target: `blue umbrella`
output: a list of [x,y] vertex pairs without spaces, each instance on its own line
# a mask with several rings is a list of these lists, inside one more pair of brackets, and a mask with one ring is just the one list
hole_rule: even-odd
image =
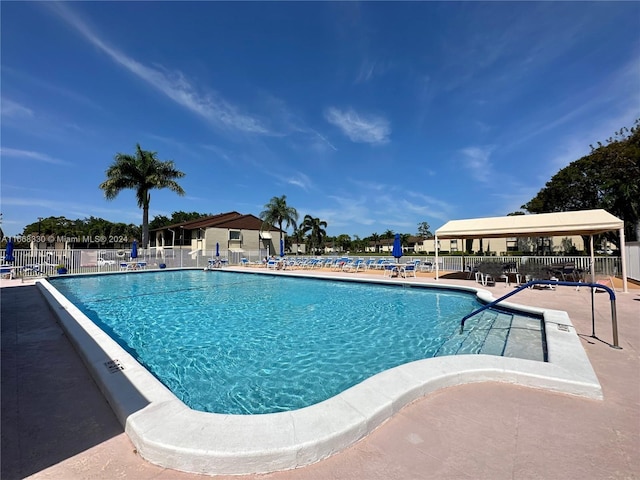
[[138,257],[137,245],[137,241],[135,240],[134,239],[132,246],[131,254],[131,258],[134,259]]
[[396,233],[395,235],[392,252],[393,257],[395,257],[397,262],[403,255],[401,245],[400,234]]
[[13,251],[14,247],[13,240],[10,238],[7,243],[6,247],[6,251],[4,260],[7,262],[14,262],[15,259],[13,255]]
[[216,246],[216,257],[219,257],[220,256],[219,249],[219,244],[217,241]]
[[284,240],[282,239],[280,239],[280,257],[284,257]]

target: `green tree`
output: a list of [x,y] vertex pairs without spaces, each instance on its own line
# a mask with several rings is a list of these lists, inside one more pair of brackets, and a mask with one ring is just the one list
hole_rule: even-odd
[[280,240],[282,240],[283,223],[287,227],[292,226],[295,232],[298,213],[296,209],[287,205],[285,194],[280,197],[272,197],[270,201],[264,206],[264,210],[259,215],[263,222],[263,226],[267,225],[269,226],[278,225],[280,232]]
[[189,212],[177,211],[172,213],[172,215],[170,218],[164,215],[157,215],[150,221],[149,227],[151,230],[167,226],[181,223],[206,217],[212,216],[212,214],[201,213],[197,212]]
[[352,247],[353,251],[358,252],[365,252],[367,247],[369,243],[366,239],[361,239],[358,235],[354,235],[354,237],[352,241]]
[[313,217],[310,215],[305,215],[301,227],[305,233],[309,235],[309,241],[312,251],[318,252],[322,245],[324,240],[327,236],[326,232],[327,222]]
[[166,226],[170,225],[173,223],[167,216],[161,215],[156,215],[151,221],[148,227],[152,230]]
[[[640,118],[631,129],[623,128],[607,141],[605,145],[599,142],[597,147],[592,147],[591,153],[571,163],[552,177],[533,199],[521,207],[532,213],[542,213],[602,208],[624,220],[626,236],[631,240],[640,238],[640,163]],[[619,246],[617,235],[610,233],[607,237]]]
[[370,237],[369,236],[370,240],[374,242],[374,249],[376,254],[380,253],[379,252],[379,247],[378,243],[380,239],[380,236],[376,233],[372,233]]
[[383,239],[392,239],[395,237],[395,233],[392,230],[388,229],[382,234],[380,238]]
[[417,236],[423,239],[424,240],[433,236],[432,232],[430,230],[430,225],[425,221],[426,222],[422,222],[418,223],[418,232]]
[[401,244],[404,247],[408,247],[409,245],[409,240],[411,236],[411,234],[403,233],[404,234],[400,234]]
[[205,214],[197,212],[191,212],[177,211],[172,213],[172,216],[170,220],[172,224],[182,223],[187,221],[196,220],[204,217],[211,216],[211,214]]
[[352,242],[351,237],[347,234],[340,234],[335,238],[335,242],[334,243],[340,248],[342,252],[351,250],[351,246]]
[[298,253],[298,246],[305,241],[305,233],[303,228],[301,227],[297,227],[299,228],[294,228],[292,235],[292,240],[295,241],[296,245],[296,256]]
[[183,172],[176,169],[173,161],[162,161],[157,159],[156,152],[142,150],[138,143],[134,155],[119,153],[115,155],[113,164],[109,166],[106,172],[107,179],[99,186],[104,192],[106,198],[113,201],[123,189],[131,189],[135,191],[138,207],[143,209],[142,236],[142,247],[147,248],[149,241],[149,207],[151,196],[149,192],[153,189],[162,189],[167,188],[182,196],[186,193],[175,180],[186,176]]

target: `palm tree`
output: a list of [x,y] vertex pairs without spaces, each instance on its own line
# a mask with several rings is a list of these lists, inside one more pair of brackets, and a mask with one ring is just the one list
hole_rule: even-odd
[[[406,247],[408,250],[409,244],[409,239],[410,239],[412,235],[407,233],[404,233],[400,234],[401,241],[401,245],[402,247]],[[405,251],[404,248],[403,251]]]
[[156,152],[142,150],[138,143],[135,155],[117,153],[114,158],[114,162],[106,171],[107,180],[100,184],[99,188],[103,190],[106,198],[113,201],[123,189],[135,189],[138,206],[143,209],[142,245],[144,249],[148,246],[149,236],[149,214],[150,190],[168,188],[182,196],[186,193],[175,180],[184,177],[184,173],[175,168],[173,161],[161,161],[157,159]]
[[376,254],[379,253],[378,243],[380,239],[380,236],[376,233],[372,233],[370,237],[371,241],[375,242],[374,243],[374,249]]
[[281,197],[274,197],[264,206],[265,210],[258,216],[264,221],[263,225],[267,224],[270,226],[277,224],[279,226],[280,234],[280,241],[282,241],[283,223],[287,228],[291,225],[295,231],[296,227],[296,223],[298,219],[298,213],[296,209],[287,205],[286,200],[286,195],[282,195]]
[[299,252],[299,248],[300,242],[301,244],[304,239],[305,233],[301,226],[299,227],[294,229],[292,233],[292,240],[295,241],[296,245],[296,254],[297,256]]
[[315,218],[310,215],[306,215],[303,220],[301,227],[305,233],[309,232],[309,236],[312,249],[316,248],[320,248],[324,239],[327,236],[325,228],[327,227],[327,222],[323,221],[318,218]]

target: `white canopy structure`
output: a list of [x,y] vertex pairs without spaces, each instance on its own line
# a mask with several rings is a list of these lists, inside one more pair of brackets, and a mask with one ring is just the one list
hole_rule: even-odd
[[595,277],[594,268],[594,249],[593,236],[605,232],[618,230],[620,237],[620,248],[623,288],[624,292],[628,292],[626,269],[624,226],[624,222],[620,219],[602,209],[552,213],[458,220],[449,221],[435,232],[436,278],[438,280],[438,239],[470,239],[520,237],[524,236],[531,237],[574,235],[590,235],[590,241],[592,282]]

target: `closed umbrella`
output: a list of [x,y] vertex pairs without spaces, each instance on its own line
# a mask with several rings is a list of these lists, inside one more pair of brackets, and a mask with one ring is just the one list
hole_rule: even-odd
[[282,239],[280,239],[280,257],[284,257],[284,240]]
[[134,259],[138,257],[137,242],[138,241],[134,240],[132,246],[131,255],[131,259]]
[[401,244],[400,235],[401,234],[396,233],[395,236],[393,245],[392,254],[396,259],[396,263],[398,263],[399,259],[403,256]]
[[4,260],[7,262],[14,262],[15,259],[13,255],[14,244],[12,239],[10,238],[7,243],[6,248],[6,250]]
[[217,241],[216,246],[216,257],[219,257],[220,256],[219,249],[219,244]]

